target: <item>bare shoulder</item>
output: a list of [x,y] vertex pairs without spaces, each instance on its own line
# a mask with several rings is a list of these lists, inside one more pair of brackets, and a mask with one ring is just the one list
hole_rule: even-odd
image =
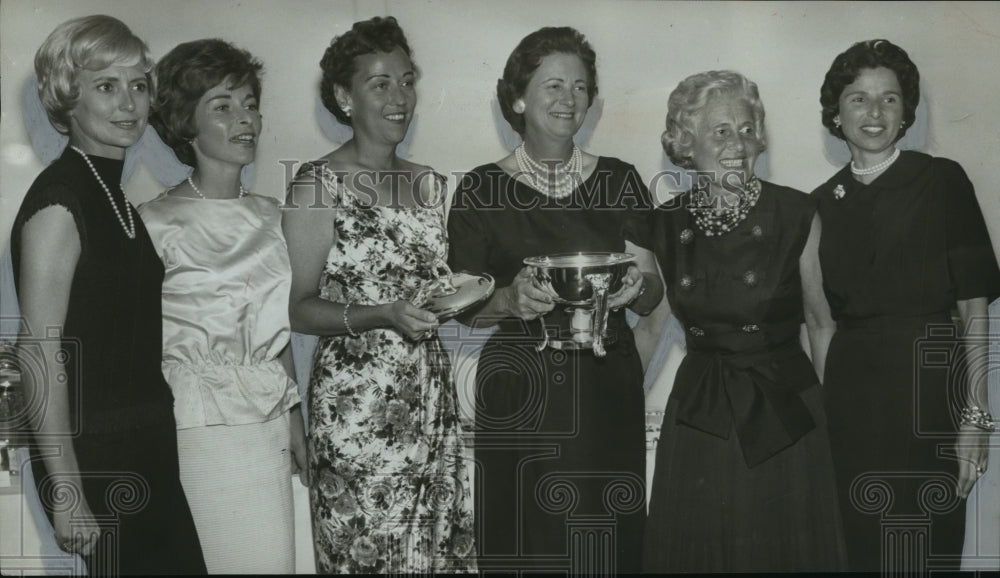
[[336,174],[336,167],[331,167],[330,154],[301,166],[289,184],[282,210],[296,212],[302,209],[322,209],[331,207],[331,201],[337,193],[338,178]]
[[74,216],[67,207],[59,204],[53,204],[39,210],[26,221],[22,231],[22,237],[29,237],[42,236],[54,240],[67,239],[78,236]]

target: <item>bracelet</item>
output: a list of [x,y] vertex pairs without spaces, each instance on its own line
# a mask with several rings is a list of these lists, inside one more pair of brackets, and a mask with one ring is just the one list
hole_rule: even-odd
[[349,336],[356,338],[361,336],[357,333],[351,328],[348,318],[348,311],[350,307],[351,303],[348,301],[345,305],[343,311],[343,322]]
[[976,405],[971,405],[961,409],[961,417],[960,424],[971,426],[986,432],[994,432],[996,427],[991,414]]

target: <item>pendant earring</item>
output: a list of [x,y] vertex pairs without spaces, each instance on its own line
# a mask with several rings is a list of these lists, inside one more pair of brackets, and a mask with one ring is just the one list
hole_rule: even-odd
[[352,113],[352,109],[349,107],[344,107],[343,110],[346,117],[350,118]]
[[837,116],[833,118],[833,123],[835,127],[840,128],[841,126],[841,120],[840,122],[839,116]]

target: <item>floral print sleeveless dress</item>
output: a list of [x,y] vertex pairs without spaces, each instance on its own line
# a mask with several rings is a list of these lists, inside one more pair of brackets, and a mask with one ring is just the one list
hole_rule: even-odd
[[[414,343],[392,329],[374,329],[353,337],[346,335],[321,337],[314,358],[309,394],[309,436],[310,492],[317,571],[323,573],[475,572],[473,506],[459,419],[457,395],[449,359],[437,336]],[[324,203],[334,202],[336,241],[330,251],[320,282],[320,297],[334,302],[368,306],[403,299],[415,301],[446,271],[447,241],[442,205],[425,207],[375,206],[366,197],[348,189],[328,167],[310,164],[302,168],[300,176],[313,176],[323,185]]]

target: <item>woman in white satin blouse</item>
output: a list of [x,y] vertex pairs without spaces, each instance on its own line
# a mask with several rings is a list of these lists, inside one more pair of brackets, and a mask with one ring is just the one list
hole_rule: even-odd
[[181,161],[196,168],[188,178],[139,209],[166,269],[163,287],[163,372],[174,393],[181,475],[210,573],[294,573],[294,532],[291,475],[305,461],[303,428],[289,345],[288,301],[291,272],[276,198],[248,193],[241,184],[241,168],[254,161],[261,125],[259,109],[261,64],[245,51],[218,39],[188,42],[177,46],[157,64],[158,89],[151,123]]

